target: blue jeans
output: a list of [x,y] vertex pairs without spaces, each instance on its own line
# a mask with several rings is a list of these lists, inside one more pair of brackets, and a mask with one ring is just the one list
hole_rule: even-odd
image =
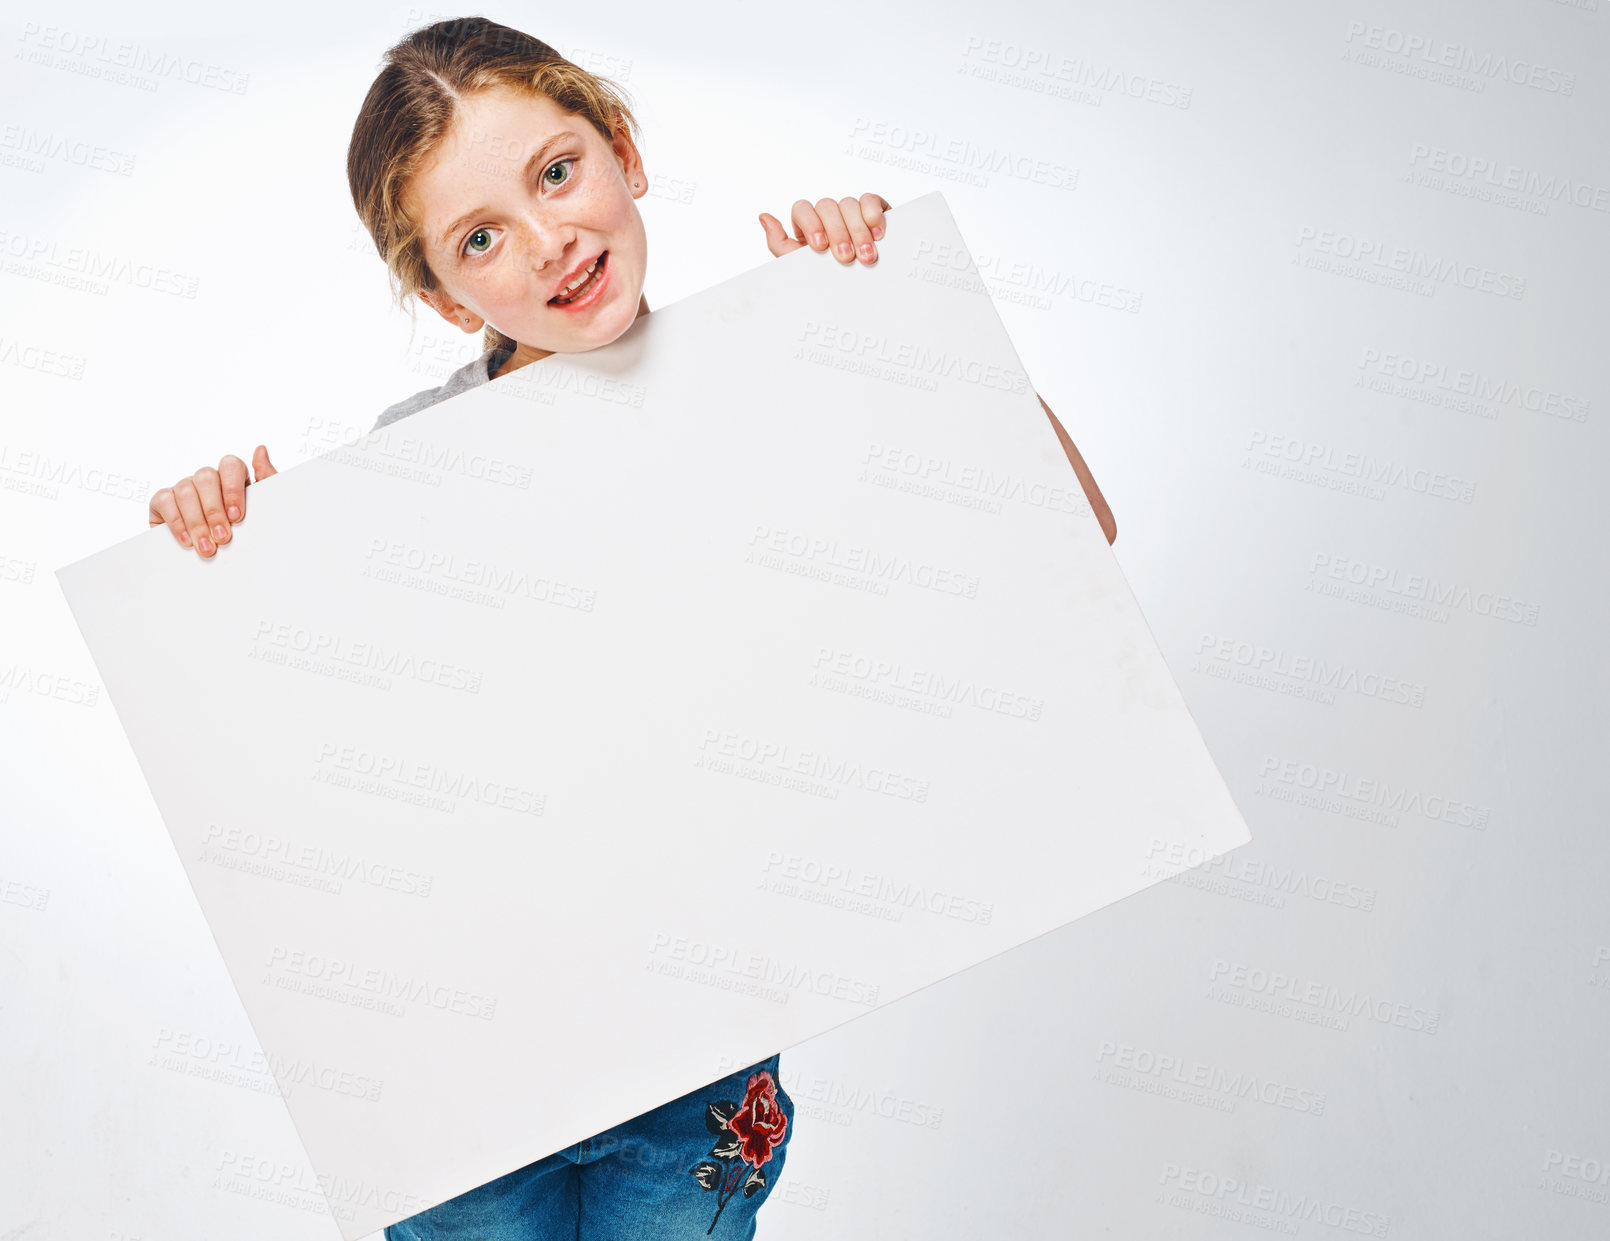
[[755,1215],[783,1170],[795,1107],[777,1079],[779,1055],[773,1056],[383,1230],[386,1241],[678,1241],[749,1241],[756,1233]]

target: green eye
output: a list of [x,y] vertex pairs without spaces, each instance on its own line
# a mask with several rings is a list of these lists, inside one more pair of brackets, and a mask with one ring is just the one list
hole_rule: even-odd
[[[563,159],[550,166],[544,175],[551,185],[559,185],[568,180],[570,175],[568,165],[575,163],[574,159]],[[564,176],[557,180],[552,179],[547,175],[562,167],[566,169]]]
[[[466,239],[466,253],[484,253],[490,242],[489,230],[482,228],[478,228]],[[484,239],[478,244],[476,239]]]

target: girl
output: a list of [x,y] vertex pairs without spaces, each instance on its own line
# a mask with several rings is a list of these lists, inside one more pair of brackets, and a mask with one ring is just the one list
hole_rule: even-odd
[[[383,410],[376,428],[555,353],[590,350],[615,341],[648,307],[644,295],[647,237],[635,202],[647,192],[646,174],[633,135],[638,125],[616,85],[574,66],[544,42],[477,16],[438,22],[414,32],[389,50],[355,122],[347,159],[352,201],[389,270],[398,304],[411,307],[414,295],[462,332],[483,331],[483,353],[440,384]],[[793,1124],[794,1104],[777,1080],[779,1056],[773,1056],[386,1229],[386,1241],[514,1241],[518,1239],[752,1238],[756,1214],[782,1171]],[[242,459],[229,455],[152,496],[148,523],[166,524],[179,544],[210,558],[243,518],[249,477]],[[759,216],[773,255],[807,246],[847,262],[874,263],[888,203],[871,193],[855,198],[794,203],[792,239],[772,215]],[[1110,543],[1116,536],[1112,516],[1069,436],[1044,407]],[[263,444],[252,457],[257,482],[276,473]]]

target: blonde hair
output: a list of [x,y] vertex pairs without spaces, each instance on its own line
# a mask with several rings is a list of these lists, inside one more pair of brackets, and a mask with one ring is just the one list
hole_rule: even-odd
[[[635,141],[640,131],[621,86],[577,66],[543,41],[480,16],[442,20],[412,32],[385,52],[382,69],[367,92],[354,125],[347,156],[347,174],[354,205],[388,270],[396,303],[413,314],[415,293],[438,290],[439,284],[426,259],[421,225],[403,205],[409,181],[451,127],[456,104],[475,92],[498,86],[549,99],[563,110],[588,120],[608,143],[614,143],[614,128],[623,126]],[[495,346],[511,352],[517,343],[488,323],[483,334],[483,349]]]

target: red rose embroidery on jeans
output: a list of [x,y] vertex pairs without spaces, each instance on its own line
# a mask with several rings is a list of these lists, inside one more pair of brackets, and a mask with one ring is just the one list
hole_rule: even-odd
[[785,1137],[789,1121],[776,1097],[776,1084],[768,1070],[761,1069],[749,1077],[742,1104],[726,1100],[707,1103],[706,1126],[718,1138],[710,1153],[718,1162],[706,1159],[690,1170],[705,1190],[719,1190],[717,1211],[707,1235],[712,1231],[723,1209],[741,1182],[746,1199],[768,1184],[760,1166],[768,1162]]

